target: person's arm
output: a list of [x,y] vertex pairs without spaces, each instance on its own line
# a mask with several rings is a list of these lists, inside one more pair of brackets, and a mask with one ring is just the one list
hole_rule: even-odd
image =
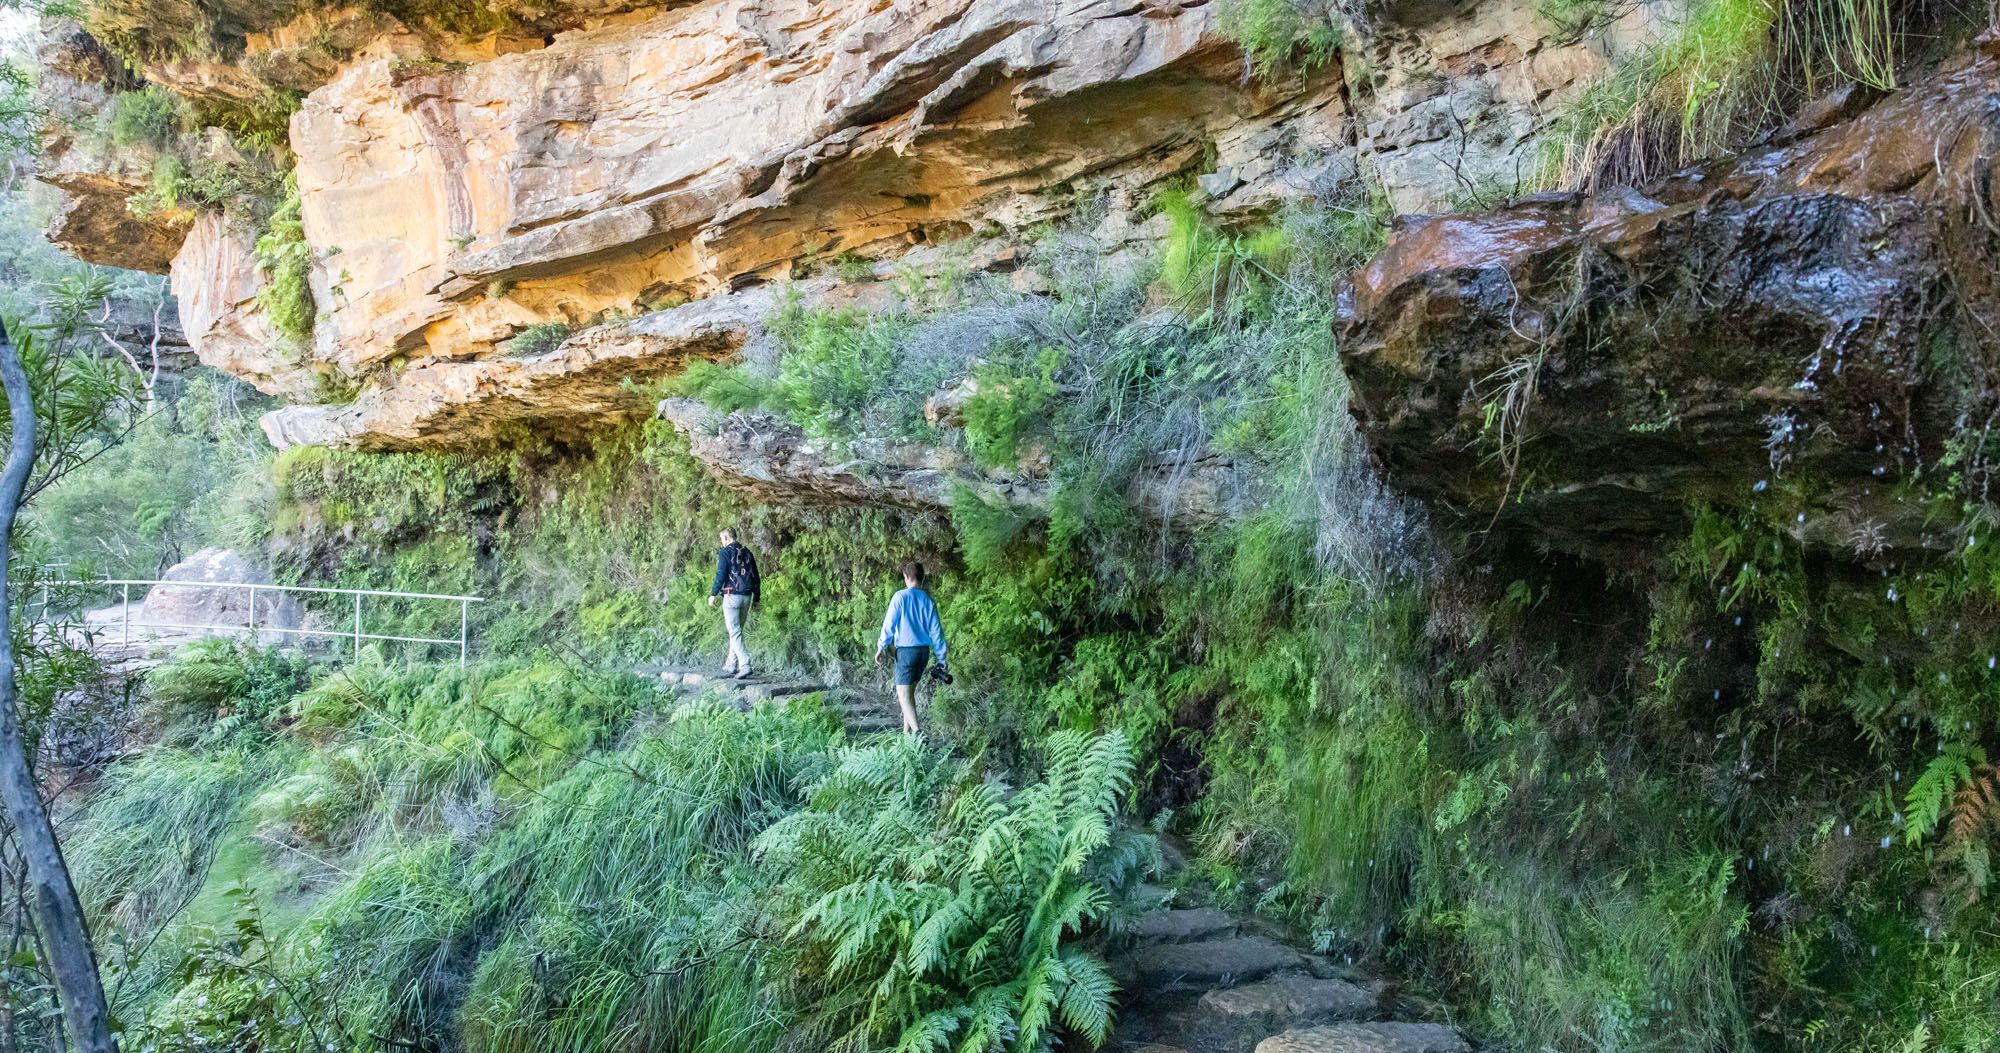
[[891,601],[884,620],[876,651],[878,657],[887,651],[893,643],[898,625],[902,595],[900,591]]
[[727,547],[718,551],[717,565],[710,595],[714,597],[720,595],[722,591],[729,563],[729,553]]
[[936,659],[940,666],[946,665],[947,645],[938,610],[934,600],[927,604],[926,614],[928,623],[925,629]]

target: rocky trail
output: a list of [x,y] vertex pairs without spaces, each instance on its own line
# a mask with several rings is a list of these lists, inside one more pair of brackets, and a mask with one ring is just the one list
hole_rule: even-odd
[[1453,1026],[1407,1019],[1421,1008],[1403,1003],[1389,983],[1366,970],[1298,950],[1269,924],[1210,906],[1176,907],[1166,895],[1155,891],[1156,905],[1140,917],[1124,948],[1111,956],[1110,965],[1124,992],[1114,1039],[1106,1047],[1121,1053],[1463,1053],[1472,1048]]
[[850,687],[825,684],[773,674],[756,674],[740,681],[709,668],[643,664],[636,670],[646,676],[657,677],[663,684],[683,695],[715,695],[744,711],[761,702],[770,701],[782,706],[789,702],[814,696],[838,717],[851,734],[864,735],[900,729],[901,719],[896,702],[891,696]]

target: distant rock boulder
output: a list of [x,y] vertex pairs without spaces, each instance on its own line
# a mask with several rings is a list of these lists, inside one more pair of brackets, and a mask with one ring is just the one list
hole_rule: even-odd
[[[134,617],[135,623],[193,626],[249,626],[253,591],[224,585],[271,584],[270,576],[237,551],[220,548],[203,549],[167,571],[162,580],[177,583],[151,588]],[[305,612],[296,599],[286,593],[254,589],[255,625],[260,629],[297,629],[303,626]]]

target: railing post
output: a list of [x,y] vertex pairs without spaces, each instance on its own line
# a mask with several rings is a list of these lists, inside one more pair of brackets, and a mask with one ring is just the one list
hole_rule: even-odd
[[354,659],[358,660],[361,647],[362,631],[362,596],[358,591],[354,597],[353,646]]
[[249,606],[248,623],[252,645],[256,646],[259,642],[256,619],[257,586],[253,584],[246,584],[246,588],[249,594]]
[[121,649],[129,650],[130,644],[130,584],[125,584],[122,588],[122,634]]
[[468,646],[468,622],[469,600],[461,598],[460,652],[459,664],[462,669],[466,666]]

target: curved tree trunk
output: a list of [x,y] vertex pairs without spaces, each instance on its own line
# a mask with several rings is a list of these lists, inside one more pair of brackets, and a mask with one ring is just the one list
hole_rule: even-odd
[[0,475],[0,618],[0,738],[0,798],[17,838],[27,870],[31,906],[49,959],[70,1043],[80,1053],[114,1053],[117,1047],[111,1034],[108,1007],[82,908],[36,783],[19,721],[8,575],[12,531],[35,459],[36,421],[28,377],[16,351],[0,325],[0,384],[4,384],[12,422],[8,455]]

